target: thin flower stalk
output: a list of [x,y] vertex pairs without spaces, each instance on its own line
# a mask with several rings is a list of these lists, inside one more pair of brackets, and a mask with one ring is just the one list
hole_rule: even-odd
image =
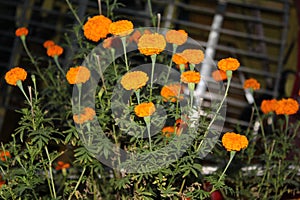
[[153,54],[152,56],[151,54],[151,59],[152,65],[151,72],[150,87],[150,95],[149,99],[150,99],[149,101],[153,100],[152,99],[152,95],[153,83],[153,79],[155,68],[155,66],[157,54]]
[[77,182],[76,186],[75,186],[73,191],[70,195],[68,199],[69,200],[71,200],[73,195],[74,195],[76,191],[79,186],[79,185],[81,182],[84,174],[86,170],[86,165],[84,165],[83,169],[78,181]]
[[66,0],[66,2],[69,8],[74,16],[78,23],[82,26],[83,24],[80,19],[75,10],[71,4],[69,0]]
[[56,54],[53,58],[55,62],[55,63],[62,74],[64,77],[65,75],[65,73],[60,64],[59,65],[58,57]]
[[128,58],[127,59],[126,46],[126,37],[121,37],[122,44],[123,46],[124,56],[126,68],[126,71],[129,71]]
[[169,63],[168,68],[168,73],[167,74],[165,82],[166,81],[165,83],[167,83],[171,69],[173,61],[172,59],[174,55],[176,52],[178,45],[176,44],[172,44],[173,47],[172,56]]

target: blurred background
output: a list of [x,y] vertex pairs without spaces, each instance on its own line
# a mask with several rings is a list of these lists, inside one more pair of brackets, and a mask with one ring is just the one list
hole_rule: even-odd
[[[216,62],[220,59],[227,57],[234,57],[239,59],[241,66],[234,75],[227,101],[227,113],[224,131],[234,129],[236,125],[247,126],[251,113],[251,104],[254,98],[259,106],[262,99],[289,97],[295,97],[299,96],[300,74],[300,62],[298,54],[299,41],[300,1],[294,0],[226,0],[219,1],[211,0],[153,0],[150,8],[147,0],[102,0],[102,11],[104,15],[107,11],[106,2],[119,2],[118,6],[114,8],[114,20],[121,19],[128,19],[134,22],[135,27],[144,26],[152,26],[149,9],[154,15],[161,13],[161,27],[186,30],[191,38],[196,39],[206,50],[206,54],[212,57]],[[47,57],[46,52],[42,45],[45,40],[53,40],[65,48],[62,61],[64,68],[68,68],[73,64],[66,58],[70,58],[72,53],[68,48],[65,35],[72,36],[72,26],[77,23],[65,0],[0,0],[0,72],[1,76],[0,85],[0,141],[8,141],[12,132],[17,126],[19,115],[14,111],[21,108],[24,99],[20,91],[16,88],[6,84],[4,78],[6,71],[15,66],[25,67],[30,64],[22,46],[20,39],[14,36],[16,28],[24,26],[30,30],[27,39],[28,47],[36,57],[40,56]],[[86,21],[88,17],[99,13],[97,0],[72,0],[71,3],[82,21]],[[254,97],[244,92],[243,85],[244,80],[251,77],[256,78],[261,84],[262,89],[255,93]],[[39,69],[43,70],[42,64]],[[77,41],[68,41],[72,43]]]

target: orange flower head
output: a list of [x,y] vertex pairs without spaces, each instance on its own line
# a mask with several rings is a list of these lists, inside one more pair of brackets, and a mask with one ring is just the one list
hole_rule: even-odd
[[260,88],[260,84],[256,79],[252,78],[245,80],[244,84],[243,88],[244,86],[244,89],[252,88],[254,90],[259,90]]
[[109,33],[110,33],[114,35],[120,36],[123,37],[121,36],[126,36],[132,33],[133,31],[133,27],[134,27],[132,22],[127,20],[120,20],[115,22],[114,22],[110,24],[109,29]]
[[63,48],[61,46],[57,45],[51,45],[53,46],[49,46],[47,49],[47,55],[51,57],[60,56],[63,52]]
[[199,83],[199,82],[201,78],[200,73],[195,71],[185,71],[187,72],[183,72],[181,75],[181,81],[185,83]]
[[88,20],[84,25],[83,27],[84,35],[86,38],[92,41],[97,42],[101,39],[106,37],[109,33],[109,29],[110,25],[112,22],[110,19],[102,15],[98,15],[93,17],[88,19]]
[[71,84],[75,84],[84,83],[88,81],[90,77],[91,74],[89,69],[83,66],[79,66],[75,67],[71,67],[67,73],[66,76],[66,78],[70,85]]
[[43,43],[43,47],[47,49],[48,48],[51,46],[55,45],[55,42],[52,40],[47,40]]
[[261,104],[261,109],[264,114],[266,114],[270,112],[274,112],[276,107],[277,101],[276,99],[271,99],[273,100],[263,100]]
[[77,114],[79,115],[75,114],[73,117],[74,122],[78,124],[82,124],[88,121],[92,121],[96,115],[95,110],[89,107],[85,107],[82,112],[83,113]]
[[58,161],[56,167],[54,168],[58,171],[59,170],[66,169],[70,168],[70,164],[68,163],[66,163],[62,161]]
[[134,33],[130,36],[129,41],[129,42],[133,42],[134,41],[136,43],[138,43],[139,38],[142,36],[140,31],[138,30],[134,31]]
[[160,93],[163,98],[163,101],[167,102],[168,101],[172,102],[176,102],[178,98],[181,99],[184,97],[182,96],[181,95],[181,85],[178,83],[174,83],[176,84],[172,84],[163,86]]
[[121,85],[127,90],[137,90],[142,87],[145,86],[149,78],[145,72],[139,71],[132,71],[134,72],[129,72],[124,75],[121,80]]
[[246,136],[238,134],[231,132],[226,132],[222,138],[222,143],[224,147],[225,147],[227,151],[239,151],[246,148],[248,145],[248,140]]
[[110,37],[105,39],[104,39],[102,44],[104,48],[108,49],[111,48],[116,48],[120,47],[121,43],[121,41],[119,37]]
[[17,37],[26,36],[27,36],[29,31],[28,30],[26,27],[21,27],[17,29],[16,28],[15,34]]
[[163,35],[156,33],[152,34],[143,34],[140,38],[138,42],[138,48],[141,54],[143,54],[147,56],[156,54],[160,54],[165,48],[166,46],[166,42]]
[[167,126],[163,128],[162,131],[163,135],[168,138],[172,136],[175,132],[175,127],[173,126]]
[[237,59],[229,57],[229,58],[222,59],[218,62],[218,66],[220,70],[227,71],[234,71],[238,69],[240,65],[239,61]]
[[186,64],[187,62],[187,60],[182,53],[177,53],[173,55],[172,60],[175,64],[179,65],[182,64]]
[[287,115],[291,115],[296,114],[299,108],[299,105],[297,101],[291,98],[286,98],[288,99],[284,99],[277,101],[277,103],[275,109],[275,113],[278,115],[284,114]]
[[182,54],[186,59],[189,63],[193,64],[197,64],[201,63],[204,59],[204,54],[202,50],[194,49],[185,49],[182,53]]
[[16,86],[17,85],[17,81],[23,81],[25,80],[27,76],[27,72],[22,68],[18,67],[15,67],[8,71],[5,75],[5,79],[8,84]]
[[180,45],[184,44],[187,40],[188,34],[183,30],[169,30],[168,32],[167,30],[166,36],[166,40],[168,43],[177,44],[175,45]]
[[212,76],[214,80],[218,82],[221,81],[226,80],[227,78],[226,72],[222,70],[216,70],[212,72]]
[[11,158],[11,155],[9,151],[0,151],[0,158],[2,161],[6,161],[8,159],[6,158]]
[[134,110],[135,114],[139,117],[147,117],[152,115],[156,110],[155,105],[151,102],[147,103],[145,102],[140,104],[136,106],[135,106]]

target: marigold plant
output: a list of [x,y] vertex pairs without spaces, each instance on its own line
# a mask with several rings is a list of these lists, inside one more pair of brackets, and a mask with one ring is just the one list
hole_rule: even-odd
[[183,72],[181,75],[181,81],[184,83],[199,83],[201,78],[201,76],[199,72],[193,71],[185,71],[187,72]]
[[88,39],[92,41],[97,42],[101,39],[106,37],[109,33],[109,27],[112,22],[110,19],[102,15],[97,15],[93,17],[88,19],[88,21],[84,24],[83,29],[84,36]]
[[11,155],[9,151],[1,151],[0,154],[0,158],[2,161],[6,161],[8,159],[6,158],[11,158]]
[[263,100],[261,104],[261,108],[260,106],[262,112],[265,114],[267,114],[271,112],[274,112],[276,108],[277,101],[276,99],[272,99],[270,100]]
[[136,30],[132,33],[134,34],[131,34],[130,38],[129,36],[129,42],[133,42],[138,43],[139,38],[142,36],[141,32],[138,30]]
[[102,45],[103,47],[107,49],[112,48],[117,48],[121,46],[121,41],[119,37],[109,37],[105,39],[104,38]]
[[244,89],[247,89],[252,88],[254,90],[259,90],[260,88],[260,84],[256,79],[252,78],[245,80],[244,85],[243,84]]
[[234,58],[228,57],[230,58],[226,58],[222,59],[218,62],[218,66],[220,70],[227,71],[233,71],[237,70],[240,66],[240,64],[238,60]]
[[145,102],[140,104],[136,106],[135,106],[134,110],[135,114],[139,117],[147,117],[152,115],[156,110],[155,106],[152,102],[146,103],[148,102]]
[[27,36],[29,31],[28,30],[26,27],[21,27],[17,29],[16,28],[15,34],[17,37],[26,36]]
[[181,99],[184,97],[180,96],[181,94],[182,88],[181,90],[181,85],[178,83],[173,83],[175,84],[171,84],[163,86],[160,93],[163,98],[163,101],[168,102],[166,101],[175,102],[179,99],[177,98]]
[[188,63],[193,64],[197,64],[201,63],[204,59],[204,54],[202,50],[196,49],[186,49],[182,52],[181,56],[182,54],[188,62]]
[[79,66],[75,67],[71,67],[67,73],[66,76],[66,78],[70,85],[71,84],[77,84],[84,83],[88,81],[91,75],[90,70],[87,68],[83,66]]
[[224,134],[222,138],[222,143],[224,147],[225,147],[227,151],[239,151],[246,148],[248,145],[248,140],[246,136],[234,133],[235,132],[228,132]]
[[150,56],[155,54],[159,54],[164,50],[166,46],[166,42],[164,36],[160,34],[156,33],[152,34],[143,34],[139,39],[138,44],[138,48],[141,54],[143,54],[147,56]]
[[172,60],[174,63],[178,65],[182,64],[186,64],[188,61],[187,60],[182,53],[177,53],[173,55]]
[[144,72],[140,71],[132,71],[134,72],[129,72],[124,75],[121,79],[121,85],[127,90],[137,90],[142,87],[146,85],[146,84],[149,79],[148,75]]
[[216,70],[212,72],[212,76],[215,81],[222,81],[227,79],[227,76],[225,71],[221,70]]
[[5,75],[5,79],[8,84],[16,86],[17,85],[17,81],[23,81],[25,80],[27,76],[27,72],[22,68],[18,67],[15,67],[8,71]]
[[169,44],[170,43],[178,45],[182,45],[183,44],[187,41],[188,35],[184,30],[169,30],[168,32],[167,30],[166,36],[166,40]]
[[82,124],[88,122],[88,121],[92,121],[96,115],[96,114],[95,110],[89,107],[85,107],[80,114],[77,114],[73,115],[73,119],[75,123],[80,124]]
[[43,47],[47,49],[48,48],[51,46],[55,45],[55,42],[52,40],[47,40],[43,43]]
[[167,126],[162,129],[163,136],[167,137],[167,138],[172,136],[175,132],[175,127],[173,126]]
[[55,169],[55,170],[59,171],[58,170],[66,169],[70,168],[70,164],[68,163],[66,163],[62,161],[58,161],[56,166]]
[[110,33],[114,35],[121,36],[121,37],[124,36],[131,34],[133,31],[133,27],[134,27],[132,22],[127,20],[121,20],[114,22],[110,24],[109,29],[109,33]]
[[291,98],[286,98],[288,99],[282,99],[278,101],[277,101],[275,109],[275,113],[278,115],[284,114],[285,115],[291,115],[296,114],[299,108],[299,105],[297,101]]

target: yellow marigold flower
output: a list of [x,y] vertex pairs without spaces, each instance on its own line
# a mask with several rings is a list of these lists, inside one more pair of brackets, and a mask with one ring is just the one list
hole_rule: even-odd
[[261,109],[264,114],[268,114],[267,113],[275,111],[276,106],[277,102],[277,100],[275,99],[271,99],[273,100],[263,100],[261,104]]
[[58,165],[54,168],[58,171],[59,170],[66,169],[70,168],[70,164],[68,163],[66,163],[62,161],[58,161],[57,164]]
[[114,34],[112,35],[122,36],[120,37],[125,36],[131,34],[133,30],[133,26],[134,27],[132,22],[127,20],[121,20],[114,22],[110,24],[109,29],[109,33]]
[[287,98],[289,99],[284,99],[277,101],[275,109],[275,113],[278,115],[283,114],[287,115],[291,115],[296,114],[299,108],[299,105],[297,101],[291,98]]
[[29,31],[28,30],[26,27],[21,27],[17,29],[16,28],[15,34],[17,37],[26,36],[27,36]]
[[166,40],[168,43],[177,44],[175,45],[180,45],[184,44],[187,40],[188,34],[183,30],[169,30],[168,32],[167,30],[166,36]]
[[63,52],[63,48],[61,46],[57,45],[51,45],[53,46],[49,46],[47,49],[47,55],[51,57],[58,56],[60,56]]
[[186,64],[187,62],[187,60],[182,53],[177,53],[173,55],[172,60],[175,64],[179,65],[182,64]]
[[138,43],[139,38],[142,36],[140,31],[138,30],[134,31],[134,33],[130,36],[129,41],[129,42],[133,42],[134,41],[136,43]]
[[146,103],[147,102],[143,103],[142,103],[136,106],[135,106],[134,110],[135,114],[139,117],[147,117],[152,115],[156,110],[155,106],[152,102]]
[[252,78],[245,80],[244,85],[243,84],[244,89],[252,88],[254,90],[259,90],[260,88],[260,84],[256,79]]
[[222,143],[224,147],[225,147],[227,151],[239,151],[246,148],[248,145],[248,140],[246,136],[238,134],[231,132],[226,132],[222,138]]
[[185,71],[187,72],[183,72],[181,75],[181,81],[185,83],[199,83],[199,82],[201,78],[200,73],[195,71]]
[[140,38],[138,42],[138,48],[141,54],[143,54],[147,56],[161,53],[165,48],[166,46],[166,42],[163,35],[156,33],[152,34],[143,34]]
[[240,65],[239,61],[237,59],[229,57],[229,58],[222,59],[218,62],[218,66],[220,70],[227,71],[234,71],[238,69]]
[[178,83],[174,83],[176,84],[172,84],[163,86],[160,93],[163,98],[163,101],[167,102],[168,101],[172,102],[176,102],[176,101],[178,98],[181,99],[183,98],[183,96],[179,96],[181,93],[181,85]]
[[87,68],[83,66],[79,66],[75,67],[71,67],[67,73],[66,76],[66,78],[70,85],[71,84],[75,84],[84,83],[88,81],[90,77],[90,70]]
[[132,71],[134,72],[129,72],[124,75],[121,80],[121,85],[127,90],[137,90],[142,87],[145,86],[149,78],[146,73],[145,73],[141,71]]
[[75,123],[80,124],[82,124],[88,121],[89,121],[93,120],[96,114],[94,109],[93,109],[89,107],[86,107],[84,108],[82,113],[73,115],[73,119]]
[[5,75],[5,79],[8,84],[16,86],[17,85],[17,81],[19,80],[23,81],[25,80],[27,76],[27,72],[22,68],[18,67],[15,67],[8,71]]
[[227,79],[227,76],[225,71],[221,70],[216,70],[212,72],[212,76],[215,81],[222,81]]
[[101,39],[106,37],[108,35],[109,31],[109,27],[112,22],[110,19],[102,15],[98,15],[88,19],[88,21],[84,24],[83,28],[84,34],[86,38],[92,41],[97,42]]
[[47,40],[43,43],[43,47],[47,49],[48,48],[51,46],[55,45],[55,42],[52,40]]
[[204,54],[202,50],[194,49],[187,49],[183,51],[181,55],[183,55],[189,63],[194,64],[198,64],[203,61],[204,57]]

